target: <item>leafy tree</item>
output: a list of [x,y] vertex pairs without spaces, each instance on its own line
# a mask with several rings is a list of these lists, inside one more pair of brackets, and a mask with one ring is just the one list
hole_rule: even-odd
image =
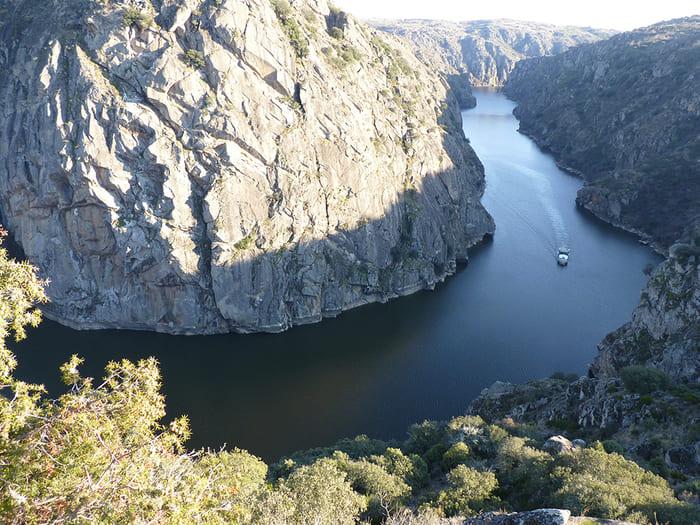
[[191,67],[195,69],[200,69],[206,66],[206,62],[203,53],[200,51],[192,49],[189,49],[184,52],[183,57],[185,62]]
[[448,449],[443,456],[442,461],[442,465],[443,471],[448,472],[458,465],[464,463],[468,460],[470,452],[469,448],[467,445],[460,441]]
[[127,6],[123,13],[123,22],[125,26],[137,25],[141,30],[147,29],[153,22],[153,16],[145,12],[134,6]]
[[372,455],[369,460],[377,464],[390,474],[398,476],[408,485],[414,489],[421,488],[427,485],[429,481],[428,468],[427,464],[420,456],[413,454],[406,456],[400,449],[396,448],[388,447],[382,456]]
[[499,474],[498,480],[501,487],[501,495],[506,497],[518,507],[525,509],[532,509],[543,505],[552,490],[549,473],[552,467],[553,458],[548,454],[529,446],[525,439],[517,437],[510,437],[501,444],[493,464]]
[[405,445],[406,450],[422,455],[435,445],[442,442],[446,435],[445,423],[425,420],[421,423],[412,425],[408,430],[409,437]]
[[[560,486],[554,493],[549,503],[570,509],[574,513],[581,513],[615,519],[622,519],[643,508],[677,503],[667,482],[662,478],[643,469],[634,463],[615,453],[609,454],[601,450],[590,448],[575,453],[559,456],[552,474]],[[654,519],[653,515],[647,515],[648,519]]]
[[350,459],[348,455],[342,452],[337,452],[332,456],[338,468],[347,474],[348,480],[354,489],[370,497],[370,505],[374,499],[377,511],[386,514],[397,509],[411,493],[410,487],[397,475],[389,473],[381,466],[366,459],[354,460]]
[[277,523],[281,524],[292,523],[302,525],[340,525],[353,524],[366,506],[365,499],[353,491],[345,473],[338,469],[334,460],[323,458],[310,465],[303,466],[296,470],[285,480],[281,481],[278,490],[267,492],[261,501],[254,523]]
[[447,474],[447,480],[450,486],[438,495],[438,505],[447,516],[461,515],[466,516],[472,515],[484,510],[487,506],[497,504],[501,501],[493,494],[499,485],[494,472],[482,472],[464,465],[459,465]]

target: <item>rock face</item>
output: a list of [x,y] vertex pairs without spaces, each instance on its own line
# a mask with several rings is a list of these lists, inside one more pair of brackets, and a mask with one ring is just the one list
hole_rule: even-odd
[[586,182],[577,199],[578,203],[608,222],[651,237],[663,251],[682,236],[691,234],[700,221],[700,44],[700,16],[664,23],[620,35],[599,43],[575,48],[555,57],[527,60],[517,65],[504,89],[506,94],[518,102],[515,114],[520,120],[520,131],[533,137],[540,146],[552,152],[561,164],[581,174]]
[[569,521],[571,514],[570,510],[560,509],[537,509],[529,511],[509,513],[493,512],[484,513],[474,518],[467,519],[462,523],[466,525],[566,525]]
[[0,203],[3,221],[32,261],[50,279],[48,316],[77,328],[133,328],[179,333],[277,331],[337,314],[345,309],[429,288],[455,270],[456,261],[466,260],[468,248],[493,231],[493,221],[478,202],[484,189],[483,169],[461,133],[459,109],[448,89],[394,37],[381,34],[319,0],[295,0],[291,6],[281,0],[158,0],[134,2],[71,0],[0,2]]
[[614,31],[551,25],[509,20],[499,20],[456,22],[423,20],[378,20],[369,22],[376,27],[410,39],[417,45],[423,58],[432,64],[445,75],[463,107],[474,107],[475,101],[471,95],[470,86],[499,87],[503,85],[516,63],[527,58],[558,54],[573,46],[606,38],[612,35]]
[[[626,366],[642,364],[661,370],[676,382],[691,383],[700,383],[700,294],[700,257],[679,255],[678,245],[674,245],[671,257],[655,269],[641,295],[640,303],[633,313],[632,320],[609,335],[599,345],[600,352],[589,369],[594,377],[607,379],[618,376],[616,371]],[[687,246],[700,254],[700,246]]]

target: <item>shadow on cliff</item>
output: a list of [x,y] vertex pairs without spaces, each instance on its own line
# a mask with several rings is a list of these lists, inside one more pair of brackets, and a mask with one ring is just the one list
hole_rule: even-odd
[[[493,220],[480,203],[485,183],[482,165],[464,137],[460,113],[455,98],[451,95],[438,122],[442,130],[442,145],[454,167],[441,173],[428,174],[414,184],[408,176],[405,189],[397,194],[394,203],[379,217],[369,217],[360,210],[348,214],[353,224],[332,224],[333,214],[328,215],[330,234],[322,238],[310,238],[307,232],[292,226],[288,241],[272,250],[259,229],[253,228],[241,239],[226,243],[217,237],[209,223],[206,241],[200,244],[200,254],[210,270],[212,295],[226,331],[247,332],[262,331],[275,332],[284,330],[294,325],[320,321],[323,317],[334,317],[344,310],[432,288],[456,270],[456,265],[467,261],[467,249],[494,233]],[[285,196],[280,192],[270,206],[268,218],[272,220],[285,209]],[[408,156],[415,138],[415,130],[409,125],[401,143]],[[348,201],[353,190],[348,187]]]

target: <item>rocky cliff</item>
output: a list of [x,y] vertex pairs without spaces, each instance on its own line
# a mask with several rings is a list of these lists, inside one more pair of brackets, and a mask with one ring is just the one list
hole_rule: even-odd
[[45,0],[0,2],[0,202],[3,221],[29,257],[50,280],[48,316],[77,328],[117,327],[187,333],[274,331],[332,316],[348,308],[429,288],[455,270],[456,262],[467,258],[467,248],[494,230],[492,221],[479,202],[484,186],[483,169],[461,133],[459,107],[446,86],[397,39],[370,28],[322,0],[149,0],[137,1]]
[[614,31],[566,26],[555,26],[530,22],[507,20],[496,20],[457,22],[422,20],[402,20],[392,21],[378,20],[370,22],[376,27],[407,38],[416,44],[423,58],[433,65],[445,75],[463,107],[473,107],[475,103],[470,91],[470,86],[483,86],[500,87],[505,82],[516,63],[523,59],[561,53],[570,47],[607,38],[612,35]]
[[470,410],[492,418],[513,417],[579,435],[619,441],[626,454],[676,481],[700,474],[700,237],[700,16],[661,24],[613,37],[607,41],[575,48],[558,56],[521,62],[516,66],[504,90],[517,101],[521,130],[552,152],[560,163],[580,174],[586,182],[576,201],[603,219],[648,238],[668,258],[652,272],[630,322],[608,335],[599,345],[600,352],[585,377],[570,382],[555,378],[523,385],[495,385],[474,402]]

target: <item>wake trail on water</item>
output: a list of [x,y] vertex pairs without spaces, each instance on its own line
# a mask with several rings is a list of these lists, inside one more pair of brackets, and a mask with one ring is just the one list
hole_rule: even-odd
[[[551,226],[551,233],[542,235],[553,254],[556,254],[559,248],[569,246],[569,236],[567,226],[555,199],[551,182],[548,177],[536,170],[523,165],[505,160],[501,162],[510,168],[526,176],[533,185],[536,192],[537,200],[541,205],[543,211]],[[514,210],[516,214],[522,219],[525,224],[535,231],[536,229],[523,213]]]

